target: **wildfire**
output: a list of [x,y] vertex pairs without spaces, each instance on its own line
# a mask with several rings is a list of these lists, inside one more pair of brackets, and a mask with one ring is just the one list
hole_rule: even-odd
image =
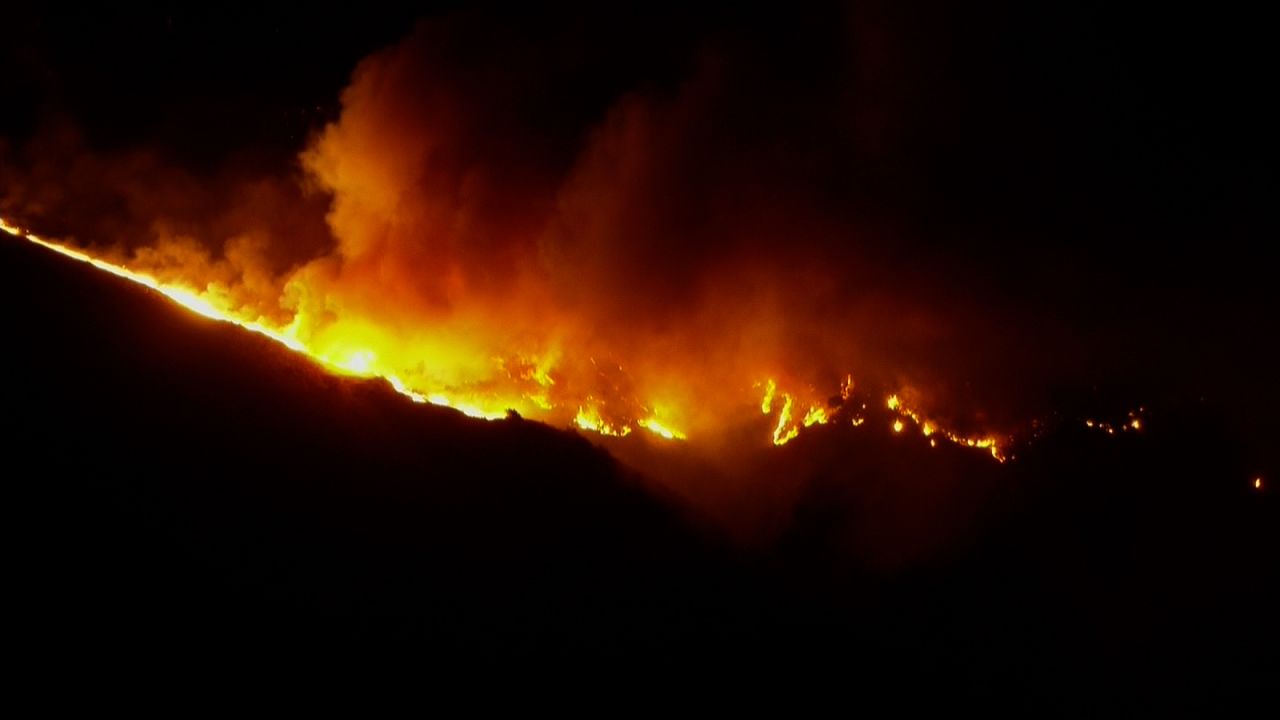
[[604,435],[624,437],[632,432],[630,426],[626,425],[619,427],[610,423],[603,418],[597,408],[593,406],[588,406],[579,409],[574,421],[578,427]]
[[[309,356],[334,373],[363,377],[382,377],[397,392],[417,403],[426,403],[453,408],[471,417],[490,420],[507,417],[507,407],[471,401],[464,397],[452,397],[442,392],[423,392],[409,384],[396,373],[383,371],[377,352],[367,348],[341,345],[329,351],[322,351],[303,342],[297,335],[297,323],[283,326],[270,325],[260,320],[242,317],[220,303],[215,293],[160,280],[150,274],[136,271],[122,265],[89,255],[85,252],[51,241],[0,218],[0,230],[111,274],[152,289],[191,311],[208,318],[233,324],[268,338],[294,351]],[[623,437],[633,432],[633,424],[616,422],[605,418],[594,402],[578,407],[573,423],[580,428],[601,434]],[[686,440],[686,434],[654,414],[636,420],[634,425],[666,440]],[[537,386],[548,387],[555,382],[545,368],[534,368],[523,374]],[[541,409],[550,409],[544,394],[532,393],[523,398]]]
[[1138,410],[1129,412],[1126,419],[1115,423],[1090,419],[1085,419],[1085,427],[1113,436],[1120,432],[1139,432],[1145,429],[1145,423],[1141,414],[1145,412],[1145,408],[1139,408]]
[[[154,290],[195,313],[249,330],[313,359],[333,372],[353,376],[383,378],[394,390],[416,402],[451,407],[472,417],[492,420],[506,417],[510,410],[553,419],[566,400],[554,394],[560,390],[555,370],[555,357],[493,357],[494,364],[521,389],[453,392],[449,387],[434,387],[420,379],[422,362],[411,375],[402,372],[375,349],[378,331],[364,327],[345,336],[306,334],[301,310],[286,322],[272,321],[236,308],[212,284],[202,289],[195,284],[162,280],[155,276],[43,238],[0,218],[0,230],[73,259]],[[677,425],[680,414],[669,407],[660,409],[629,392],[624,369],[590,360],[591,364],[609,391],[608,400],[590,394],[573,404],[568,424],[605,436],[626,437],[639,428],[666,440],[685,440],[689,436]],[[798,437],[803,429],[827,424],[855,403],[855,382],[851,373],[839,382],[838,397],[829,405],[813,387],[802,393],[789,389],[784,391],[773,377],[764,381],[760,409],[763,415],[776,414],[771,433],[772,443],[781,446]],[[1002,463],[1005,458],[995,437],[968,437],[947,429],[904,404],[898,394],[891,394],[884,404],[893,415],[892,432],[904,433],[908,422],[916,424],[934,448],[939,437],[961,446],[985,450]],[[1123,430],[1137,430],[1143,425],[1134,414]],[[861,427],[867,418],[861,413],[850,418],[852,427]]]
[[905,428],[905,421],[909,421],[919,426],[923,436],[930,439],[930,447],[937,447],[937,435],[957,445],[988,451],[994,459],[1003,463],[1007,459],[997,438],[992,436],[976,437],[965,436],[956,431],[945,429],[936,421],[925,418],[920,412],[905,405],[898,395],[889,395],[886,401],[886,408],[900,416],[894,421],[893,428],[895,433],[901,433]]

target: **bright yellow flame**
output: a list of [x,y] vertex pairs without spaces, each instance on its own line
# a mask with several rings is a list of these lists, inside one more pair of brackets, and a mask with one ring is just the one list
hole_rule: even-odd
[[596,407],[592,406],[585,406],[580,408],[575,418],[575,422],[580,428],[605,435],[624,437],[632,432],[630,426],[624,425],[617,427],[603,419]]
[[900,418],[894,421],[894,432],[901,432],[905,425],[903,418],[920,425],[923,436],[931,438],[931,446],[936,447],[935,434],[944,437],[949,441],[960,446],[987,450],[995,460],[1003,463],[1006,459],[995,437],[976,438],[963,436],[950,430],[944,429],[936,422],[924,418],[919,412],[908,407],[900,400],[897,394],[889,396],[886,405],[899,414]]
[[815,424],[826,424],[828,417],[826,410],[819,406],[812,406],[807,412],[803,422],[804,427],[809,427]]
[[769,414],[772,410],[772,405],[776,390],[776,383],[773,379],[769,379],[766,384],[766,389],[761,404],[761,410],[762,414]]
[[770,378],[765,384],[765,392],[761,405],[762,413],[768,414],[775,408],[777,399],[781,398],[781,405],[772,433],[773,444],[782,446],[799,435],[802,427],[809,427],[816,424],[825,424],[831,419],[828,411],[819,404],[811,404],[797,423],[794,413],[796,409],[796,397],[789,392],[779,392],[776,381]]
[[651,418],[645,418],[636,422],[639,426],[651,432],[669,440],[674,439],[684,440],[687,437],[682,432],[665,426],[655,419]]
[[1140,420],[1135,418],[1130,422],[1130,427],[1135,430],[1140,430],[1142,426]]
[[1262,477],[1256,477],[1253,484],[1255,489],[1261,490],[1262,486]]
[[[304,346],[296,339],[254,321],[246,321],[235,317],[219,309],[192,289],[164,284],[147,274],[135,272],[121,266],[92,257],[82,252],[43,239],[33,233],[25,233],[26,239],[41,246],[73,259],[84,262],[114,275],[145,286],[162,294],[181,305],[205,317],[237,325],[243,328],[270,338],[298,352],[306,352]],[[5,224],[6,232],[13,226]],[[10,234],[24,235],[20,231]]]
[[773,433],[773,442],[777,445],[782,445],[798,436],[799,432],[799,428],[791,424],[791,414],[793,403],[793,398],[789,395],[784,395],[784,405],[779,413],[778,420]]
[[[273,324],[259,317],[247,317],[211,284],[203,289],[179,282],[169,282],[40,237],[0,218],[0,230],[153,290],[196,313],[215,320],[230,323],[273,340],[320,363],[333,372],[385,379],[394,390],[416,402],[448,406],[473,417],[492,420],[506,417],[508,409],[552,411],[558,408],[563,420],[576,405],[575,426],[605,435],[626,436],[637,426],[666,439],[686,439],[686,435],[658,416],[666,417],[636,400],[631,411],[604,416],[597,400],[589,397],[585,402],[554,400],[549,390],[557,384],[551,373],[558,352],[539,357],[492,358],[499,368],[511,378],[524,381],[524,389],[501,398],[483,391],[440,391],[440,382],[418,378],[422,371],[404,367],[403,372],[382,359],[374,348],[378,346],[379,329],[360,329],[369,336],[352,335],[315,337],[302,334],[300,329],[307,323],[300,312],[287,325]],[[771,434],[774,444],[782,445],[798,436],[802,428],[830,422],[832,412],[806,395],[808,408],[799,423],[795,417],[797,396],[780,391],[776,380],[767,379],[760,409],[766,416],[778,408],[778,415]],[[964,438],[906,407],[896,393],[887,397],[887,408],[901,416],[893,422],[894,433],[904,431],[904,419],[917,423],[926,437],[939,435],[958,445],[986,449],[999,461],[1005,460],[994,438]],[[847,401],[853,396],[854,382],[850,373],[840,382],[840,397]],[[857,428],[866,418],[859,416],[850,421]],[[1140,424],[1135,418],[1130,425],[1136,430]]]
[[[376,353],[366,348],[320,351],[302,342],[296,335],[296,323],[287,327],[271,327],[259,321],[239,317],[230,309],[218,302],[216,294],[175,283],[162,282],[150,274],[135,271],[118,264],[93,257],[82,251],[46,240],[0,218],[0,228],[9,234],[27,240],[65,256],[156,291],[189,310],[207,318],[232,324],[266,337],[294,351],[306,355],[334,372],[369,377],[382,377],[399,393],[418,403],[428,403],[452,408],[474,418],[492,420],[506,417],[506,407],[499,398],[491,405],[479,403],[465,397],[452,397],[442,393],[423,394],[411,388],[403,378],[380,367]],[[626,436],[633,429],[628,425],[605,422],[594,409],[580,409],[574,422],[580,427],[609,435]],[[545,367],[538,366],[528,372],[529,378],[543,388],[555,383]],[[651,420],[650,427],[661,427],[654,433],[675,439],[684,439],[684,434]],[[534,404],[544,408],[548,404],[544,396],[533,397]]]
[[[347,370],[356,375],[367,375],[371,374],[374,362],[376,358],[376,354],[369,350],[355,350],[350,353],[346,360],[336,363],[337,367]],[[394,388],[396,383],[392,383]]]

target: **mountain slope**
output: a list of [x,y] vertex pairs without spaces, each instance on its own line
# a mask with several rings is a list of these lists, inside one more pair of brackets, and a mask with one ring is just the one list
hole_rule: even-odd
[[[963,697],[1075,712],[1128,698],[1135,708],[1231,696],[1273,680],[1276,510],[1273,493],[1253,491],[1231,436],[1201,413],[1161,416],[1158,428],[1124,444],[1079,427],[1052,433],[1004,467],[960,449],[932,452],[925,441],[897,442],[844,427],[819,427],[773,454],[761,472],[797,487],[800,500],[768,547],[736,548],[576,434],[520,420],[476,421],[445,409],[411,404],[380,382],[336,378],[268,340],[189,313],[136,286],[17,241],[0,243],[0,304],[6,336],[4,451],[12,552],[10,585],[18,606],[12,646],[34,673],[118,670],[125,651],[158,661],[260,663],[302,658],[412,657],[414,662],[474,660],[550,660],[644,667],[792,672],[816,668],[897,703],[951,704]],[[862,549],[916,543],[932,536],[931,551],[905,566],[867,565]]]

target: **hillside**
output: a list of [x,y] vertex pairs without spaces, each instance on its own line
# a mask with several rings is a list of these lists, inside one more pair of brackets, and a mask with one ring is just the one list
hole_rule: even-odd
[[[1142,704],[1174,677],[1188,697],[1201,700],[1261,686],[1270,678],[1275,625],[1275,496],[1248,488],[1230,436],[1199,415],[1168,418],[1164,431],[1125,445],[1079,431],[1055,433],[1006,467],[911,445],[885,447],[880,437],[824,428],[785,447],[757,473],[792,487],[799,500],[766,546],[734,544],[704,512],[636,473],[578,435],[514,418],[490,423],[406,401],[380,382],[336,378],[262,338],[188,313],[151,293],[28,245],[0,241],[7,397],[4,441],[15,567],[10,586],[19,603],[17,648],[33,668],[101,667],[125,648],[155,657],[251,662],[396,650],[421,661],[496,660],[595,662],[787,669],[815,666],[893,698],[898,689],[926,688],[911,701],[948,704],[959,694],[1075,710],[1130,696]],[[671,458],[672,477],[697,477],[700,467]],[[653,447],[617,450],[654,468]],[[928,552],[879,553],[867,550],[924,544]]]

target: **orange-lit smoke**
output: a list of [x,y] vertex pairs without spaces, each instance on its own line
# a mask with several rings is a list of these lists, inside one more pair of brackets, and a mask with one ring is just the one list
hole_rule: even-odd
[[[878,267],[873,254],[858,251],[861,229],[817,200],[807,173],[813,158],[764,151],[797,128],[743,116],[743,87],[755,81],[720,54],[708,53],[668,92],[621,94],[566,141],[546,139],[535,130],[540,84],[483,63],[455,72],[440,30],[426,25],[402,43],[362,61],[342,97],[342,115],[316,135],[301,155],[302,191],[277,178],[204,187],[196,179],[161,168],[145,153],[90,164],[79,177],[101,179],[126,196],[126,215],[149,218],[148,224],[105,233],[113,238],[140,230],[151,237],[93,253],[199,299],[226,316],[264,329],[338,369],[386,377],[403,392],[485,417],[520,415],[615,436],[645,430],[667,439],[704,439],[770,416],[759,442],[783,444],[807,428],[840,417],[860,426],[864,416],[847,410],[855,379],[879,405],[889,393],[963,375],[967,366],[955,358],[956,339],[982,330],[961,313],[949,318],[910,283]],[[1000,455],[990,429],[951,408],[965,430],[946,429],[919,409],[903,409],[889,407],[924,432]],[[56,182],[35,171],[21,180],[28,195]],[[326,232],[305,220],[317,203],[327,203]]]

